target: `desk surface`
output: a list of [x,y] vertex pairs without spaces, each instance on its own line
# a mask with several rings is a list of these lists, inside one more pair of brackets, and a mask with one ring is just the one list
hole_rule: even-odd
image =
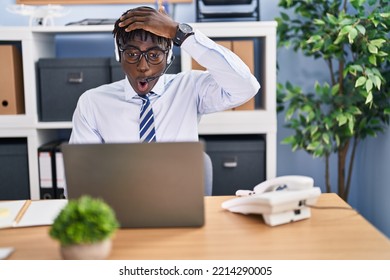
[[[121,229],[115,235],[110,259],[136,259],[141,260],[154,259],[209,260],[218,259],[222,260],[233,259],[241,260],[260,259],[277,260],[300,259],[328,260],[337,259],[378,259],[390,260],[390,240],[380,232],[355,211],[339,209],[312,209],[312,218],[271,228],[264,223],[261,216],[236,214],[223,210],[220,206],[222,202],[231,197],[215,196],[205,198],[206,220],[205,226],[200,228],[129,229]],[[14,253],[8,259],[60,259],[59,244],[48,236],[49,226],[35,227],[0,230],[0,247],[15,247]],[[335,194],[321,194],[317,206],[349,206]]]

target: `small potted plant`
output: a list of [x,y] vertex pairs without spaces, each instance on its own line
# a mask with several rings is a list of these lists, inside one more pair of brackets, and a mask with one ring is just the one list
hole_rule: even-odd
[[49,233],[52,238],[58,240],[61,245],[61,254],[64,259],[103,259],[107,258],[111,250],[111,238],[119,226],[114,212],[110,206],[100,199],[94,198],[87,196],[83,196],[75,200],[69,200],[68,204],[64,207],[55,219],[50,229]]

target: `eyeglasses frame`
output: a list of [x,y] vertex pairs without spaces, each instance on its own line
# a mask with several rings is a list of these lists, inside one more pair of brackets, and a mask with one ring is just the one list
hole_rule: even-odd
[[121,56],[128,48],[133,48],[138,50],[140,53],[139,59],[135,62],[129,62],[125,57],[125,61],[130,64],[136,64],[140,62],[143,56],[144,57],[145,57],[146,62],[151,65],[158,65],[162,63],[163,59],[159,62],[155,64],[150,62],[148,57],[147,53],[152,50],[157,50],[162,51],[166,56],[169,51],[168,49],[163,49],[157,46],[151,47],[144,51],[141,51],[138,47],[134,46],[127,46],[127,48],[122,48],[120,45],[118,48],[119,52],[121,52]]

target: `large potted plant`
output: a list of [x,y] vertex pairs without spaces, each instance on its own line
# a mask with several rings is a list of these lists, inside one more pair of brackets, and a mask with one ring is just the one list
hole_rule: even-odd
[[107,258],[111,250],[111,237],[115,232],[119,225],[114,212],[110,206],[100,199],[94,198],[87,196],[83,196],[78,199],[69,201],[55,219],[53,224],[50,229],[49,233],[52,238],[58,240],[61,246],[61,254],[64,259],[103,259]]
[[278,110],[285,112],[286,126],[292,130],[293,134],[285,138],[283,143],[292,145],[293,151],[301,149],[316,157],[325,158],[325,173],[326,191],[331,192],[329,161],[330,156],[336,152],[338,161],[338,185],[337,192],[344,200],[348,199],[356,150],[360,141],[370,136],[375,136],[386,128],[389,123],[390,110],[389,39],[390,15],[388,1],[374,0],[314,0],[308,1],[282,0],[277,4],[284,9],[277,18],[278,26],[277,34],[279,47],[290,47],[306,56],[322,60],[329,73],[329,79],[325,81],[317,81],[312,92],[304,92],[300,87],[289,82],[278,84]]

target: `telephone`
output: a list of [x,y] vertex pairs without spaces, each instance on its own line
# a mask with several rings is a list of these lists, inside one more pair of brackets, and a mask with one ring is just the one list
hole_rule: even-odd
[[267,225],[274,226],[310,218],[311,212],[308,205],[313,205],[316,203],[321,191],[319,187],[314,187],[314,181],[311,177],[295,175],[288,175],[279,177],[265,181],[255,186],[253,191],[245,190],[238,190],[236,193],[236,198],[230,199],[222,203],[221,207],[234,213],[249,214],[259,214],[263,215],[264,220]]

